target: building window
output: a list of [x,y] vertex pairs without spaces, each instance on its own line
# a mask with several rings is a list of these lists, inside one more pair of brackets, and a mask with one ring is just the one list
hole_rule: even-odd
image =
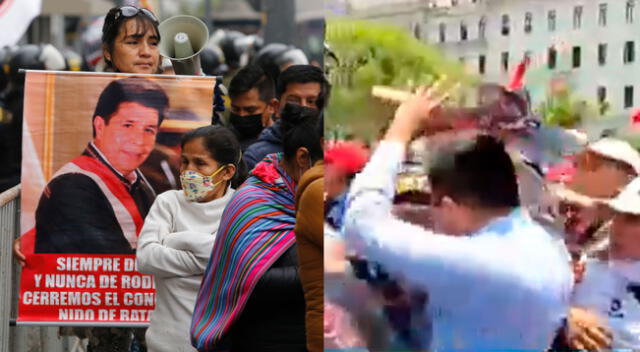
[[439,40],[442,44],[443,43],[446,41],[446,24],[444,23],[440,23],[439,28]]
[[573,29],[577,29],[581,28],[582,20],[583,6],[576,6],[575,8],[574,6],[573,19]]
[[599,10],[598,21],[600,26],[606,26],[607,24],[607,5],[606,3],[602,3],[600,4],[599,5]]
[[458,0],[451,0],[451,5],[453,6],[457,6],[458,4]]
[[509,53],[507,52],[502,52],[501,57],[502,70],[505,72],[507,72],[509,68]]
[[626,5],[626,22],[628,23],[632,23],[635,21],[634,20],[635,0],[627,0]]
[[603,104],[606,100],[607,96],[607,91],[606,87],[602,86],[598,86],[597,91],[597,100],[599,104]]
[[548,50],[547,64],[549,69],[554,69],[556,68],[557,54],[557,49],[556,51],[555,47],[550,47]]
[[633,107],[634,103],[634,87],[632,86],[625,86],[624,91],[624,107],[625,109]]
[[485,74],[486,66],[486,57],[485,55],[481,55],[479,56],[478,65],[478,70],[480,74]]
[[486,26],[486,17],[482,16],[478,24],[478,36],[480,39],[484,39],[485,38]]
[[624,63],[626,64],[631,63],[635,61],[635,46],[633,41],[628,41],[625,43],[624,52]]
[[581,65],[581,47],[577,46],[574,46],[572,52],[572,67],[575,68],[579,68]]
[[525,33],[531,33],[532,29],[532,13],[530,12],[526,12],[525,14],[525,18],[524,29]]
[[554,10],[550,10],[548,13],[548,30],[551,31],[555,31],[556,27],[556,11]]
[[509,15],[502,15],[502,27],[501,32],[503,36],[508,36],[510,31],[510,20]]
[[466,41],[468,37],[468,31],[466,23],[462,22],[461,21],[460,28],[460,37],[461,41]]
[[598,47],[598,62],[600,66],[602,66],[606,65],[607,55],[607,44],[599,44]]

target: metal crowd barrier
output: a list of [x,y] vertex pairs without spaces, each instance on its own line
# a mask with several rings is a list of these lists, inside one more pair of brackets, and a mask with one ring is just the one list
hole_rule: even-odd
[[37,352],[42,351],[53,352],[74,351],[81,352],[85,350],[81,341],[74,337],[59,337],[58,327],[14,326],[10,322],[15,321],[17,314],[17,304],[19,293],[19,283],[20,267],[12,257],[13,240],[19,236],[20,204],[20,186],[18,185],[0,194],[0,335],[0,352]]

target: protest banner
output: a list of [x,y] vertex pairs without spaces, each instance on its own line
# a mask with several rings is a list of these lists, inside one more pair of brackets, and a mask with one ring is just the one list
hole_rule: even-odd
[[188,130],[210,124],[216,78],[206,77],[27,71],[24,104],[21,223],[21,247],[27,258],[21,277],[17,324],[35,324],[109,326],[137,326],[147,324],[155,303],[154,277],[136,272],[135,254],[137,239],[147,213],[158,193],[165,190],[179,188],[180,136]]

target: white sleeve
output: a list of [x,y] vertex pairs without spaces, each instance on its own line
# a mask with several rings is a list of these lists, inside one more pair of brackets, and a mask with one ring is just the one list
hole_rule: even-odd
[[575,286],[572,301],[572,305],[593,310],[599,313],[607,313],[611,306],[614,295],[612,291],[613,284],[611,275],[606,263],[593,259],[587,261],[583,280]]
[[398,143],[382,142],[361,174],[355,178],[350,191],[344,227],[344,232],[350,249],[370,260],[380,263],[392,274],[400,274],[412,284],[432,290],[445,289],[459,278],[486,276],[490,275],[494,281],[505,278],[505,266],[502,259],[494,255],[497,241],[479,241],[471,237],[457,237],[437,234],[395,218],[391,213],[396,176],[404,156],[404,146]]
[[167,247],[172,249],[189,253],[198,261],[196,263],[197,267],[194,271],[192,275],[200,275],[204,273],[208,264],[212,251],[215,240],[217,230],[212,233],[206,233],[191,231],[184,231],[171,233],[162,239],[162,244]]
[[136,253],[136,257],[138,269],[141,273],[150,274],[155,276],[164,278],[171,277],[182,277],[202,274],[202,259],[195,255],[192,251],[175,249],[169,247],[163,243],[162,239],[170,235],[172,230],[171,221],[173,216],[169,202],[162,197],[158,197],[152,206],[147,216],[139,237]]

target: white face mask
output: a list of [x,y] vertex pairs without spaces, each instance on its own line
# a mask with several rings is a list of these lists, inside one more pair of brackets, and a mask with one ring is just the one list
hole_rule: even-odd
[[190,201],[202,201],[208,194],[214,190],[217,185],[224,181],[224,178],[213,184],[213,177],[223,170],[227,166],[225,165],[219,168],[211,175],[205,176],[195,171],[187,170],[180,175],[180,179],[185,196]]
[[640,261],[634,260],[610,260],[610,266],[615,272],[619,274],[625,278],[630,282],[640,284]]

